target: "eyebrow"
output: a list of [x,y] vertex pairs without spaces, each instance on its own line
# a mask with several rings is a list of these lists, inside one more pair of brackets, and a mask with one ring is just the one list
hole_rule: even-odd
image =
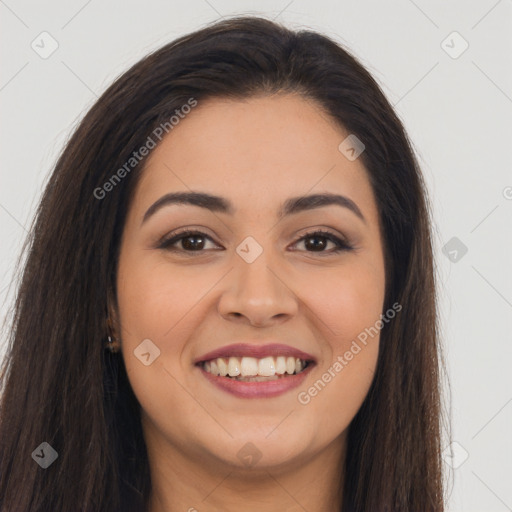
[[[232,203],[228,200],[222,197],[200,192],[192,191],[190,192],[176,192],[165,194],[149,207],[143,217],[142,224],[163,207],[174,204],[186,204],[196,206],[207,209],[213,212],[218,212],[233,215],[235,210]],[[366,220],[359,208],[352,200],[345,196],[331,193],[322,193],[305,196],[293,197],[286,200],[281,207],[277,216],[279,220],[286,216],[309,210],[332,205],[337,205],[351,211],[366,224]]]

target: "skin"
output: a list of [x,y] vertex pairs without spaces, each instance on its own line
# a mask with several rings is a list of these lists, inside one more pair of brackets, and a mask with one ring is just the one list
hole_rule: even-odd
[[[365,329],[374,325],[384,311],[385,273],[382,237],[374,195],[361,159],[349,161],[337,148],[349,133],[338,126],[314,102],[293,94],[235,100],[214,99],[199,104],[151,153],[129,209],[123,233],[117,279],[118,311],[123,357],[134,392],[141,405],[143,429],[149,456],[153,488],[149,512],[206,511],[304,511],[330,512],[341,505],[340,487],[348,426],[362,404],[374,376],[379,348],[378,334],[306,405],[299,403],[297,394],[310,388]],[[215,349],[233,343],[250,341],[258,344],[285,343],[315,356],[317,363],[300,387],[271,398],[240,398],[214,387],[193,363],[194,359]],[[145,211],[165,193],[194,190],[222,196],[234,203],[234,216],[184,204],[166,205],[142,224]],[[293,214],[278,221],[276,212],[287,198],[324,192],[342,194],[355,202],[364,216],[365,222],[347,208],[332,205]],[[181,240],[174,244],[176,251],[157,248],[159,239],[186,226],[207,234],[199,252],[185,249]],[[348,241],[355,249],[333,253],[334,243],[324,238],[325,247],[317,250],[303,236],[320,228]],[[235,248],[249,235],[263,248],[263,253],[251,264],[240,257]],[[133,354],[143,339],[151,339],[161,354],[147,367]],[[236,455],[246,443],[252,443],[261,459],[248,468]]]

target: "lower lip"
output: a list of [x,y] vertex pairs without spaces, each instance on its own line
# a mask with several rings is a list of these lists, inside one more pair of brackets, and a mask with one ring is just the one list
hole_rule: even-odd
[[215,376],[200,367],[202,374],[213,384],[222,390],[242,398],[268,398],[277,396],[283,394],[300,385],[311,371],[315,364],[310,363],[307,368],[297,375],[291,375],[274,380],[263,382],[246,382],[240,381],[226,377],[219,376]]

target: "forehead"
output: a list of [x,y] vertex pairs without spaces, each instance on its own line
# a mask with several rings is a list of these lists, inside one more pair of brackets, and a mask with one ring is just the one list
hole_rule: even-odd
[[[366,171],[360,159],[349,161],[337,148],[349,133],[322,110],[317,103],[294,94],[250,98],[241,100],[211,99],[197,105],[190,114],[180,121],[149,156],[134,201],[140,204],[156,200],[164,193],[175,190],[203,190],[213,194],[230,198],[238,213],[247,207],[276,208],[288,197],[328,191],[341,193],[358,202],[373,203],[373,195]],[[372,208],[373,204],[367,204],[366,208]]]

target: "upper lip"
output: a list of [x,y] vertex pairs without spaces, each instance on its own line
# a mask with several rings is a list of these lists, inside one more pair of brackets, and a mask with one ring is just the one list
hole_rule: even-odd
[[315,357],[309,354],[288,345],[273,343],[264,345],[258,344],[238,343],[224,346],[207,353],[197,358],[193,363],[196,364],[218,358],[239,357],[253,357],[259,359],[270,356],[278,357],[276,356],[295,357],[307,361],[316,361]]

